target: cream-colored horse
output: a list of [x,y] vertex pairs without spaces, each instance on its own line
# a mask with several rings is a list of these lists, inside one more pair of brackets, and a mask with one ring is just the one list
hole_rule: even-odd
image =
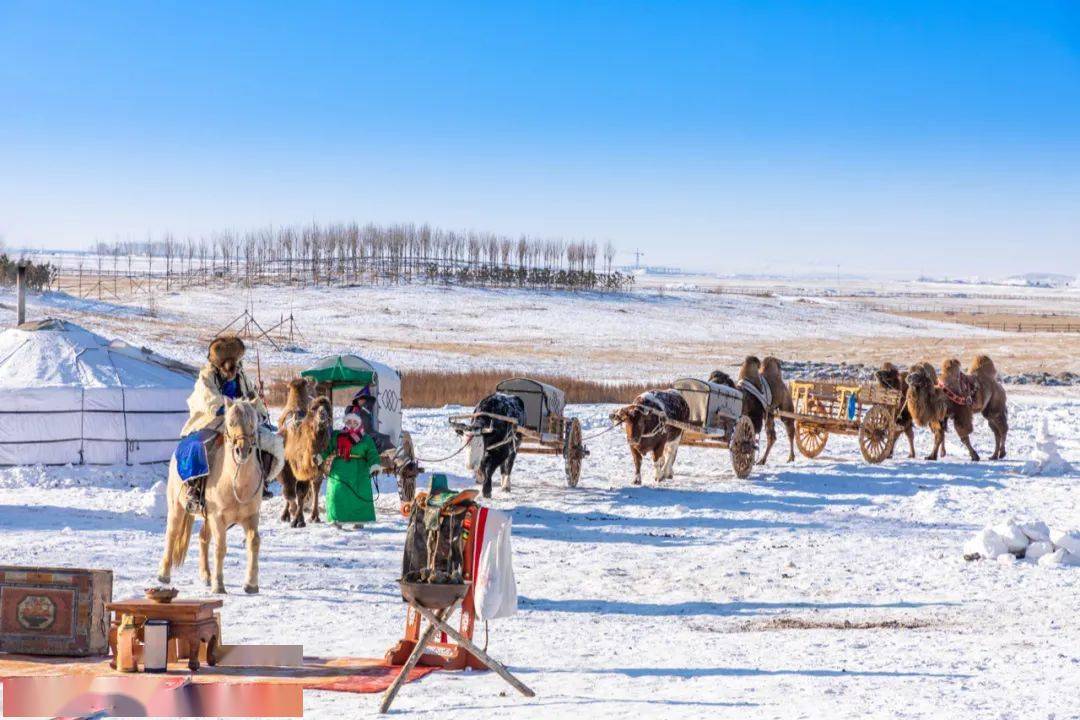
[[[237,523],[246,531],[247,573],[244,589],[249,594],[258,593],[259,517],[262,500],[262,470],[255,443],[258,426],[258,414],[252,402],[226,400],[224,416],[224,448],[213,454],[205,491],[206,518],[200,532],[200,577],[216,593],[224,593],[223,564],[226,551],[226,531]],[[160,567],[158,581],[165,584],[171,583],[171,567],[183,565],[186,557],[195,517],[187,511],[185,505],[186,489],[177,472],[174,458],[170,465],[167,491],[168,517],[164,551]],[[215,541],[214,573],[212,583],[208,557],[211,538]]]

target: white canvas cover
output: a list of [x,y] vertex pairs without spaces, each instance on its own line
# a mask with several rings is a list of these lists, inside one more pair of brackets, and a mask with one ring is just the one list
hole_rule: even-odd
[[66,320],[46,320],[0,331],[0,465],[49,464],[133,464],[168,461],[187,416],[186,400],[194,381],[193,369],[146,350],[106,339]]
[[548,418],[562,416],[565,408],[565,394],[556,387],[535,380],[524,378],[513,378],[500,382],[496,387],[497,391],[515,395],[524,402],[527,427],[541,434],[542,439],[555,439],[549,428]]
[[674,387],[683,397],[689,406],[691,423],[706,428],[723,428],[723,419],[733,420],[738,419],[742,412],[742,394],[740,390],[728,386],[686,377],[675,382]]
[[402,418],[401,383],[400,376],[396,370],[384,364],[371,360],[365,361],[375,374],[375,389],[378,400],[378,413],[376,430],[387,435],[395,446],[400,445],[401,439]]

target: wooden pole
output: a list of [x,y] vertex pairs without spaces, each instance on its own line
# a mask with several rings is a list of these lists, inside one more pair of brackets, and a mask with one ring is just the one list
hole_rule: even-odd
[[[409,657],[396,678],[384,694],[379,712],[385,714],[389,709],[396,695],[406,681],[412,669],[416,666],[424,652],[427,645],[436,629],[437,625],[429,620],[429,625],[419,637]],[[458,602],[454,602],[449,608],[439,611],[440,615],[439,620],[454,609]],[[413,607],[420,608],[414,605]]]
[[22,325],[25,321],[25,304],[26,282],[27,264],[24,260],[17,264],[17,325]]
[[456,642],[462,646],[516,689],[527,697],[534,697],[536,693],[511,674],[506,667],[490,656],[465,637],[430,610],[418,605],[414,605],[417,611],[435,627],[436,626]]

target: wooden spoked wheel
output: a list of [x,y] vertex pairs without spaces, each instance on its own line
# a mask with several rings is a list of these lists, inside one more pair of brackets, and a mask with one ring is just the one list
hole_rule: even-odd
[[729,446],[733,471],[738,478],[744,479],[749,476],[754,466],[756,457],[756,436],[752,422],[749,417],[743,415],[736,423]]
[[824,450],[830,433],[822,426],[797,421],[795,440],[801,454],[807,458],[815,458]]
[[568,487],[576,487],[579,480],[583,458],[586,452],[582,442],[582,433],[580,421],[576,418],[572,418],[569,423],[564,435],[564,442],[563,453],[565,464],[566,478]]
[[889,456],[896,438],[893,427],[894,419],[888,408],[882,405],[874,405],[865,415],[860,425],[858,437],[860,449],[864,458],[868,463],[875,464],[882,462]]

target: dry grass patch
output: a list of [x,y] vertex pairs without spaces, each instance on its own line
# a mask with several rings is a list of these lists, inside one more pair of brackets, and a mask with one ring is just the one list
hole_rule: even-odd
[[834,620],[821,620],[793,617],[788,616],[747,623],[741,628],[743,632],[760,631],[791,630],[813,630],[817,629],[846,630],[901,629],[914,629],[940,626],[939,622],[933,620],[913,619],[899,619],[868,621]]
[[[429,408],[450,405],[471,406],[493,391],[499,381],[518,375],[511,370],[434,371],[419,370],[402,372],[403,407]],[[623,382],[607,383],[565,376],[538,374],[525,374],[530,378],[553,385],[565,391],[568,403],[629,403],[641,392],[660,385]],[[285,403],[288,383],[299,371],[275,371],[275,376],[266,382],[266,403],[276,407]],[[351,397],[352,391],[347,390],[335,394],[335,403],[345,402]]]

